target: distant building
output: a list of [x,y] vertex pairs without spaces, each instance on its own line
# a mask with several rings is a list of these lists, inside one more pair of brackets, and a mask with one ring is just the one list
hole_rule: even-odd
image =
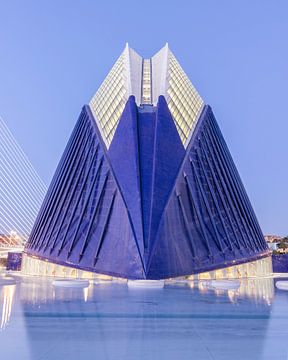
[[264,238],[267,243],[272,243],[280,241],[282,238],[281,236],[275,235],[265,235]]
[[273,251],[277,251],[278,249],[278,242],[269,242],[267,243],[269,248],[270,249]]
[[19,245],[23,245],[21,243],[21,239],[16,235],[12,233],[11,235],[0,234],[0,248],[13,247],[18,247]]
[[277,235],[265,235],[264,237],[267,243],[269,248],[274,251],[276,251],[281,254],[282,253],[288,253],[288,239]]
[[133,50],[127,46],[88,105],[83,107],[69,142],[57,169],[26,246],[23,261],[23,271],[27,273],[66,276],[94,276],[100,274],[131,279],[158,279],[185,276],[205,278],[218,277],[235,277],[263,275],[271,272],[271,255],[245,190],[210,106],[206,105],[186,75],[167,45],[150,59],[144,59]]
[[[282,237],[277,235],[265,235],[264,237],[268,245],[269,249],[271,249],[273,251],[278,251],[278,244]],[[281,252],[283,252],[282,250],[281,248]]]

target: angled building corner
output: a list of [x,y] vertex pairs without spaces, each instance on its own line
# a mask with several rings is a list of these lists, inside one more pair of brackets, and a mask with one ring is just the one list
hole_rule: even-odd
[[49,275],[74,276],[99,274],[132,279],[159,279],[183,276],[212,277],[234,277],[267,274],[271,271],[270,253],[238,173],[210,106],[205,104],[167,45],[150,59],[144,59],[126,44],[125,49],[88,105],[83,108],[48,191],[26,247],[23,268],[28,273],[44,273]]

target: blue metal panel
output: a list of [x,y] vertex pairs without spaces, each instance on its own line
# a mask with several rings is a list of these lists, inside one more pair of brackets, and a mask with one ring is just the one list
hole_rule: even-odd
[[185,150],[180,138],[174,122],[169,110],[164,96],[160,96],[158,101],[156,113],[156,122],[154,146],[152,183],[151,206],[150,214],[149,237],[149,244],[147,260],[149,259],[151,249],[155,241],[155,239],[164,210],[175,183],[180,168],[185,155]]
[[[210,106],[205,106],[187,150],[183,163],[167,206],[163,214],[161,223],[146,271],[147,278],[156,278],[171,277],[202,272],[233,265],[267,256],[269,252],[262,233],[256,230],[259,226],[235,167],[233,161],[219,129]],[[188,245],[193,242],[193,246]]]
[[205,106],[186,151],[182,144],[164,97],[160,97],[157,108],[148,105],[137,108],[134,97],[130,97],[126,105],[108,152],[103,142],[95,121],[88,107],[84,106],[43,204],[26,248],[27,253],[60,264],[105,274],[129,278],[140,278],[159,279],[196,273],[252,261],[270,254],[243,185],[210,107]]
[[141,192],[142,211],[143,225],[143,238],[144,248],[147,249],[149,241],[149,230],[151,214],[151,210],[152,184],[154,164],[154,150],[155,138],[156,116],[155,108],[147,105],[142,107],[138,109],[138,118],[139,152],[139,156]]
[[114,136],[109,149],[108,154],[115,176],[115,178],[120,188],[131,219],[131,223],[134,231],[141,254],[143,254],[143,231],[142,216],[140,175],[139,160],[138,125],[138,116],[137,107],[135,102],[135,98],[132,95],[128,100],[122,114]]
[[287,273],[288,271],[288,254],[280,254],[274,255],[273,253],[272,258],[273,273]]
[[16,271],[20,271],[21,269],[22,261],[22,257],[23,253],[21,252],[13,252],[9,251],[8,254],[7,259],[6,270]]

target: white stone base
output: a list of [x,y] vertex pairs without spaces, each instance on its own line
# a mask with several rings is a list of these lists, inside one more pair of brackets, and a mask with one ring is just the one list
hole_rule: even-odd
[[[25,275],[45,276],[52,277],[83,279],[96,280],[117,280],[126,282],[128,280],[114,277],[81,270],[71,267],[63,266],[52,263],[47,260],[41,260],[35,257],[23,254],[22,263],[22,273]],[[229,267],[208,272],[196,274],[178,278],[178,279],[197,280],[230,279],[235,279],[271,276],[273,272],[272,267],[272,257],[269,256],[259,260]]]
[[263,277],[272,276],[273,272],[272,265],[272,258],[273,257],[270,256],[254,261],[232,266],[225,268],[207,272],[192,275],[187,277],[188,280],[200,280],[237,279],[246,278]]

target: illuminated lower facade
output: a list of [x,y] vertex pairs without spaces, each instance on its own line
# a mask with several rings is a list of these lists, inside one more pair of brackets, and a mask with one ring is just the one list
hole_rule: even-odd
[[271,263],[270,253],[244,187],[210,106],[205,104],[167,46],[150,59],[142,59],[133,49],[126,48],[89,104],[84,106],[55,174],[26,246],[23,269],[27,273],[41,272],[38,268],[45,264],[43,273],[61,276],[81,276],[88,273],[128,279],[166,279],[200,274],[204,277],[254,276],[255,271],[262,275],[269,275],[271,268],[262,265]]
[[28,256],[24,253],[22,261],[22,272],[24,275],[41,276],[54,277],[67,278],[90,279],[97,279],[101,278],[106,279],[111,279],[112,277],[100,274],[97,274],[93,272],[80,269],[73,267],[64,266],[53,263],[47,260],[41,260],[35,257]]
[[273,272],[272,267],[272,261],[271,257],[265,257],[265,258],[250,262],[246,262],[242,264],[238,265],[231,266],[226,268],[218,269],[213,271],[201,273],[189,276],[188,279],[193,280],[199,280],[222,279],[238,279],[243,278],[264,277],[271,276]]
[[[111,280],[116,278],[114,277],[105,275],[72,267],[64,266],[53,263],[47,260],[41,260],[35,257],[32,257],[24,254],[22,261],[22,273],[25,275],[54,277],[67,278],[90,279],[96,279]],[[186,279],[191,280],[201,280],[224,279],[233,279],[267,277],[271,276],[273,272],[272,267],[272,262],[271,257],[265,257],[265,258],[254,261],[232,266],[229,267],[208,272],[185,276]]]

